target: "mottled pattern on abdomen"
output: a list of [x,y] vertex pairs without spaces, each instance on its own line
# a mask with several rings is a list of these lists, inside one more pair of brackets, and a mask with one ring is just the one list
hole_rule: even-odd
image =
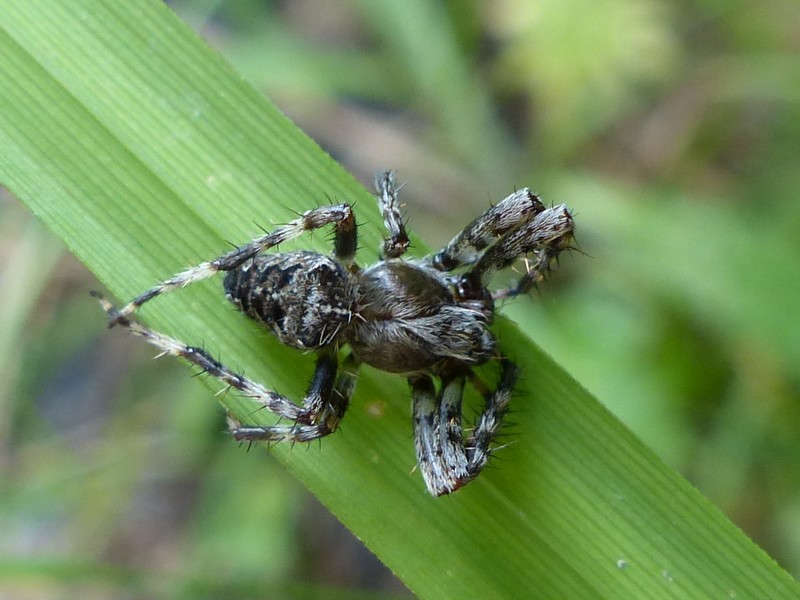
[[350,274],[337,261],[316,252],[300,251],[289,253],[260,255],[236,269],[227,273],[224,282],[224,289],[229,300],[251,318],[263,324],[285,344],[301,349],[320,348],[334,340],[341,327],[350,320],[352,313],[350,288],[351,284]]

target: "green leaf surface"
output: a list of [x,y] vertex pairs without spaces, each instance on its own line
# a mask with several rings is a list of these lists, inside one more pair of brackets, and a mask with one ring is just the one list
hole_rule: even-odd
[[[375,259],[382,222],[367,191],[245,82],[159,1],[0,1],[0,179],[91,268],[120,302],[178,270],[214,256],[307,208],[332,200],[355,202],[361,226],[361,263]],[[511,442],[482,477],[450,498],[429,498],[414,465],[407,384],[400,378],[364,368],[354,400],[340,432],[309,449],[277,445],[271,450],[421,598],[790,598],[800,593],[795,582],[684,480],[665,465],[508,321],[500,321],[497,331],[506,352],[520,364],[524,378],[513,408],[516,425]],[[150,325],[195,344],[201,343],[232,366],[296,399],[302,396],[314,359],[284,348],[226,305],[217,282],[204,282],[153,302],[141,316]],[[229,394],[222,400],[238,417],[252,421],[266,418],[248,401]],[[302,246],[325,250],[330,245],[324,234],[301,240]],[[97,329],[104,327],[104,317],[98,308]]]

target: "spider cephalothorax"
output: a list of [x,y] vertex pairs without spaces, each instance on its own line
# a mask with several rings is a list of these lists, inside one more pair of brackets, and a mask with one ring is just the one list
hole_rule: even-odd
[[[428,490],[435,495],[449,494],[473,479],[486,464],[516,383],[517,367],[502,354],[490,329],[496,300],[525,293],[541,279],[559,253],[570,246],[575,225],[565,205],[547,208],[527,188],[515,192],[477,218],[435,255],[421,259],[403,260],[409,242],[397,201],[397,188],[392,171],[377,177],[377,197],[388,233],[380,261],[362,270],[354,261],[358,236],[353,209],[348,203],[311,209],[290,223],[216,259],[185,270],[145,292],[119,310],[100,298],[112,325],[123,325],[166,353],[179,356],[255,400],[288,422],[271,426],[249,426],[229,417],[230,431],[238,441],[308,441],[333,433],[346,412],[359,364],[365,363],[387,372],[404,374],[408,379],[413,400],[413,423],[417,460]],[[149,329],[132,319],[133,313],[146,302],[163,293],[209,277],[225,270],[224,289],[229,300],[251,318],[261,323],[287,346],[318,352],[313,380],[301,405],[227,368],[206,351]],[[329,225],[334,226],[334,256],[309,251],[269,254],[263,252],[302,233]],[[466,435],[460,420],[465,381],[472,381],[484,397],[484,410]],[[487,288],[489,277],[525,256],[526,272],[513,287],[492,291]],[[500,368],[498,383],[491,390],[474,375],[472,368],[496,359]]]

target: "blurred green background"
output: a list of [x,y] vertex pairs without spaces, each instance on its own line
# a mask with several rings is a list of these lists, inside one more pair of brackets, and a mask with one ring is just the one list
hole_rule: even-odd
[[[800,185],[800,20],[794,0],[764,2],[662,2],[655,0],[440,2],[189,0],[169,5],[350,171],[368,185],[375,171],[397,168],[411,228],[432,247],[439,246],[488,205],[518,187],[531,186],[549,203],[566,203],[575,211],[580,251],[571,253],[538,292],[502,309],[666,461],[685,476],[796,577],[800,572],[800,206],[794,196]],[[212,394],[175,361],[151,361],[153,351],[125,336],[109,334],[88,290],[97,287],[90,274],[7,194],[0,196],[0,518],[2,552],[44,557],[2,567],[28,598],[69,597],[69,582],[80,581],[98,597],[124,597],[129,582],[164,597],[248,595],[257,589],[262,597],[343,597],[406,597],[405,589],[264,451],[246,453],[223,434],[224,420]],[[323,189],[318,198],[298,199],[310,206],[327,201]],[[165,580],[163,571],[190,574]]]

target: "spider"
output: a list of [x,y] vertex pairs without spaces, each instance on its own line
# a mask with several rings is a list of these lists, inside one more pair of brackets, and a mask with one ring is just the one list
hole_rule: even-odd
[[[527,188],[516,191],[478,217],[436,254],[420,259],[402,259],[410,243],[397,199],[398,189],[393,171],[376,176],[377,198],[388,235],[383,244],[381,260],[362,270],[354,261],[357,245],[357,227],[352,205],[342,204],[313,208],[287,224],[213,260],[191,267],[147,290],[119,310],[94,291],[109,318],[109,327],[121,325],[159,349],[161,353],[178,356],[262,405],[284,421],[271,426],[250,426],[228,416],[229,430],[236,440],[247,442],[275,441],[308,442],[335,432],[347,409],[361,363],[406,376],[411,389],[414,439],[418,466],[429,492],[435,496],[450,494],[475,478],[488,462],[518,377],[518,367],[503,355],[491,330],[495,301],[525,293],[538,283],[562,250],[570,249],[574,227],[572,216],[564,204],[548,208]],[[132,317],[139,307],[158,296],[215,275],[225,271],[224,288],[227,298],[243,313],[262,324],[287,346],[317,353],[314,373],[301,405],[226,367],[205,350],[147,328]],[[307,251],[263,254],[269,249],[303,234],[329,225],[334,228],[333,256]],[[468,379],[483,398],[484,408],[471,429],[462,429],[462,396]],[[524,256],[526,271],[512,287],[490,292],[486,283],[492,274],[511,265]],[[500,377],[492,390],[479,379],[472,368],[496,360]]]

